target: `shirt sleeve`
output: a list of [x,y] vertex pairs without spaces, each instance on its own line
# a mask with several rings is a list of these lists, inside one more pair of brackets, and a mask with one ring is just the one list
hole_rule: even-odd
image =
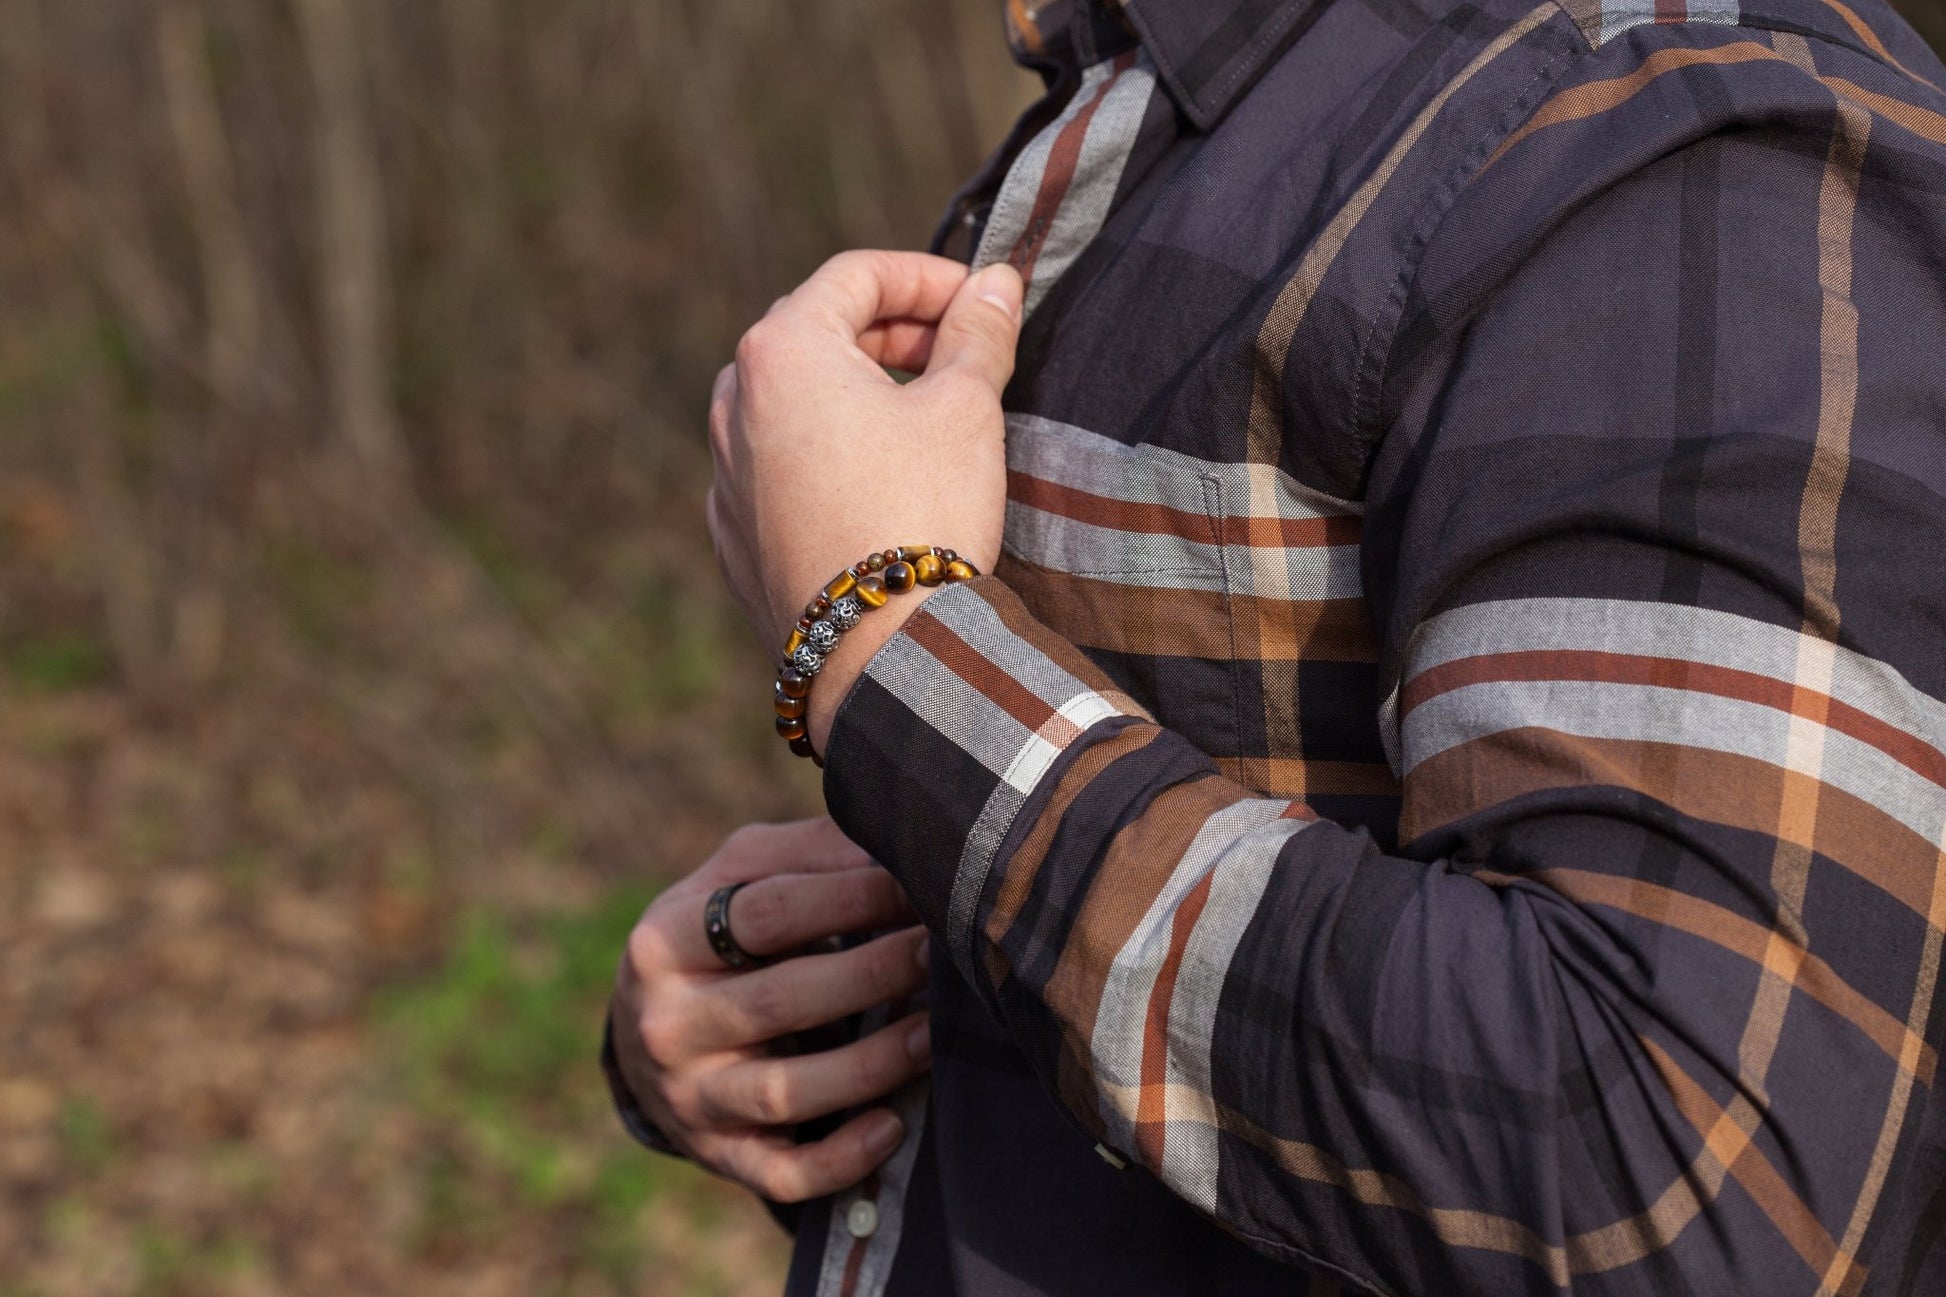
[[[1392,355],[1361,543],[1391,693],[1381,721],[1404,792],[1400,850],[1226,779],[990,577],[940,592],[873,661],[842,708],[830,746],[825,791],[838,822],[895,873],[1064,1107],[1087,1130],[1256,1247],[1386,1292],[1859,1292],[1875,1264],[1873,1229],[1913,1161],[1946,1021],[1937,997],[1946,896],[1946,322],[1946,180],[1937,96],[1901,80],[1902,120],[1881,68],[1781,35],[1751,57],[1795,111],[1700,137],[1575,193],[1573,149],[1597,149],[1631,112],[1585,92],[1497,156],[1432,240]],[[1718,59],[1695,93],[1733,93]]]

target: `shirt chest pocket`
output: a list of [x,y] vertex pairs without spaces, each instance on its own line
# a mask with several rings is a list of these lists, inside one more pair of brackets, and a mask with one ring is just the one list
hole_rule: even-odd
[[1009,494],[1001,575],[1047,626],[1084,649],[1123,689],[1204,750],[1217,755],[1235,748],[1236,689],[1229,595],[1224,558],[1222,484],[1198,470],[1198,462],[1155,447],[1125,445],[1091,432],[1030,415],[1008,416]]
[[1348,779],[1363,791],[1389,782],[1377,736],[1373,638],[1359,580],[1357,507],[1314,493],[1272,468],[1203,461],[1152,445],[1130,445],[1035,416],[1013,415],[1008,419],[1009,498],[1001,575],[1048,626],[1084,649],[1117,683],[1245,784],[1265,792],[1302,797]]

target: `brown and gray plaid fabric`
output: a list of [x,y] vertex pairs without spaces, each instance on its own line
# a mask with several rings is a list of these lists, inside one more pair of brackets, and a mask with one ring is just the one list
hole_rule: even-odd
[[[1007,554],[995,576],[940,593],[876,659],[841,711],[825,774],[832,813],[906,884],[944,945],[930,1114],[890,1181],[860,1191],[900,1213],[893,1239],[845,1232],[847,1199],[809,1214],[794,1292],[989,1292],[1946,1294],[1946,1118],[1936,1095],[1946,894],[1946,72],[1892,12],[1869,0],[1248,0],[1014,4],[1009,27],[1051,94],[956,205],[942,246],[1023,269],[1031,309],[1009,406]],[[1096,1141],[1140,1167],[1118,1175],[1089,1150]]]

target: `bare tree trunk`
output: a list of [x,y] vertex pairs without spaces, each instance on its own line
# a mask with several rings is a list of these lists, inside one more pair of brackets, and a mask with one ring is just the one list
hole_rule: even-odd
[[260,353],[262,296],[243,217],[238,207],[227,132],[210,82],[205,50],[207,33],[204,10],[197,0],[161,0],[155,11],[155,44],[169,125],[200,265],[206,316],[205,347],[207,375],[217,397],[234,411],[247,412],[259,408],[258,389],[264,365]]
[[292,0],[301,27],[314,98],[317,200],[320,217],[319,295],[329,370],[327,383],[340,438],[387,488],[404,488],[408,465],[388,384],[393,340],[382,181],[360,57],[360,6],[349,0]]
[[182,431],[176,454],[181,469],[172,502],[187,563],[176,584],[171,624],[175,666],[188,681],[201,686],[213,679],[220,665],[228,615],[224,586],[232,546],[218,493],[238,436],[238,422],[261,416],[267,367],[262,350],[262,292],[244,220],[237,204],[228,137],[211,82],[206,56],[207,16],[199,0],[165,0],[156,8],[154,38],[165,106],[199,267],[204,307],[204,362],[211,399],[201,427]]
[[[98,205],[59,161],[44,69],[57,65],[36,4],[0,4],[0,109],[8,126],[0,135],[6,187],[17,196],[35,195],[35,201],[21,208],[36,217],[21,232],[51,255],[34,259],[32,314],[52,328],[86,329],[101,315],[83,279],[70,269],[104,224]],[[159,675],[152,554],[142,542],[142,511],[127,483],[117,424],[92,384],[50,412],[68,454],[78,504],[86,525],[108,641],[122,679],[137,692],[145,691]],[[99,258],[112,296],[125,287],[133,290],[136,331],[171,331],[177,321],[165,291],[143,272],[139,258],[117,240]]]

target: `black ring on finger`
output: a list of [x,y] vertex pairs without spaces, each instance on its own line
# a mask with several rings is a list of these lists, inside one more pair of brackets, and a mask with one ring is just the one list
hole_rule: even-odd
[[704,926],[707,940],[712,950],[729,968],[736,970],[760,965],[764,961],[744,950],[736,941],[731,931],[729,919],[730,899],[746,884],[740,882],[716,890],[707,900],[704,911]]

